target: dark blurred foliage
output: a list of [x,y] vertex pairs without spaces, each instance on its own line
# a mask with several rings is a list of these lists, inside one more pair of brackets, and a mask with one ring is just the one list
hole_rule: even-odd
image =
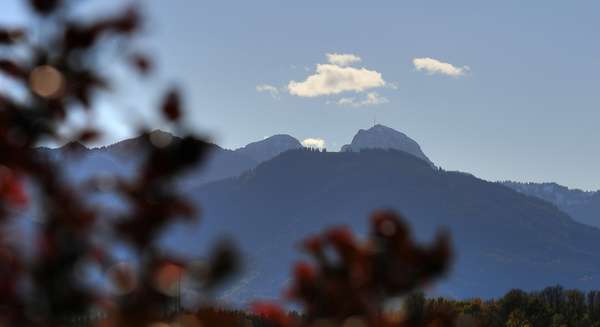
[[[94,100],[99,93],[111,91],[110,77],[98,64],[98,58],[106,54],[107,44],[119,41],[118,55],[124,58],[123,62],[146,77],[153,67],[147,56],[131,47],[132,39],[142,28],[140,15],[135,7],[113,16],[85,22],[77,20],[73,14],[77,1],[30,0],[32,27],[0,28],[0,72],[14,83],[14,90],[22,91],[22,97],[0,89],[0,221],[3,235],[0,246],[0,326],[63,326],[78,318],[101,312],[100,326],[145,326],[163,318],[163,309],[174,301],[172,288],[184,275],[201,283],[207,289],[215,286],[237,268],[236,254],[230,244],[223,243],[215,251],[214,256],[202,272],[189,270],[185,262],[161,253],[156,243],[162,228],[177,220],[188,220],[198,216],[194,205],[174,192],[173,180],[185,170],[202,162],[209,148],[208,143],[188,134],[182,127],[183,112],[178,90],[168,90],[159,112],[183,138],[157,143],[147,129],[141,128],[141,145],[147,154],[134,179],[114,181],[112,190],[128,203],[128,212],[117,217],[107,217],[83,201],[91,185],[99,181],[90,181],[85,187],[68,183],[55,162],[40,154],[36,149],[40,142],[61,141],[93,142],[102,132],[88,126],[67,136],[59,134],[59,128],[71,111],[83,109],[88,112],[94,110]],[[31,202],[33,189],[37,192],[35,201],[41,212],[36,239],[27,240],[33,244],[35,256],[30,258],[20,255],[20,249],[4,241],[10,221]],[[83,284],[76,277],[83,266],[97,266],[108,275],[117,295],[101,292]],[[137,267],[117,262],[108,248],[110,243],[128,244],[140,261]],[[108,234],[102,239],[100,233]]]
[[[112,91],[113,83],[97,63],[106,50],[105,45],[118,40],[120,45],[118,52],[124,62],[144,77],[152,72],[152,63],[148,56],[133,48],[131,40],[142,29],[140,13],[134,7],[113,16],[85,22],[77,20],[73,14],[77,1],[45,0],[28,0],[33,17],[32,27],[0,28],[0,73],[13,81],[22,94],[0,91],[0,219],[2,234],[10,232],[6,226],[28,206],[39,206],[41,215],[35,239],[31,240],[35,255],[30,258],[22,255],[14,244],[0,240],[0,326],[69,326],[85,320],[87,325],[110,326],[168,326],[167,322],[180,326],[235,326],[244,317],[244,325],[300,326],[324,323],[339,325],[353,322],[359,326],[412,325],[410,321],[386,316],[383,311],[386,301],[426,286],[447,270],[451,256],[448,238],[442,235],[430,248],[415,245],[402,219],[391,212],[380,212],[373,215],[371,236],[363,243],[345,228],[336,228],[306,241],[304,248],[313,258],[313,263],[301,263],[296,267],[289,297],[304,307],[304,315],[291,315],[271,304],[256,304],[257,316],[203,308],[196,312],[184,314],[180,307],[170,313],[164,312],[173,302],[176,295],[173,291],[183,276],[196,282],[207,292],[222,283],[239,265],[234,249],[228,242],[218,245],[201,269],[193,269],[183,260],[165,255],[156,245],[161,231],[174,221],[195,219],[198,215],[195,206],[175,191],[174,182],[177,176],[202,162],[209,148],[209,144],[187,133],[181,124],[185,114],[178,90],[168,90],[159,111],[167,123],[183,137],[170,140],[155,140],[147,128],[141,127],[140,144],[147,154],[133,179],[118,179],[110,183],[112,192],[119,195],[128,205],[127,212],[109,216],[86,203],[85,197],[98,181],[74,185],[61,176],[59,164],[35,151],[40,142],[94,142],[102,133],[90,126],[64,136],[58,130],[72,111],[81,109],[91,114],[97,94]],[[99,291],[77,279],[83,266],[97,266],[109,276],[114,295]],[[140,262],[135,266],[117,262],[108,248],[114,244],[128,244]],[[443,325],[450,325],[444,312],[433,317]],[[31,202],[33,189],[36,193],[35,204]]]
[[[441,234],[431,247],[424,247],[415,243],[403,219],[393,212],[382,211],[374,213],[371,219],[371,232],[368,240],[361,242],[347,229],[343,227],[331,229],[323,234],[307,239],[303,245],[304,250],[313,258],[313,263],[300,263],[295,267],[292,285],[288,295],[290,299],[300,303],[303,307],[304,319],[298,320],[288,319],[287,315],[275,305],[266,303],[255,304],[255,310],[258,315],[270,318],[275,326],[312,326],[316,324],[343,325],[353,320],[361,326],[415,326],[419,325],[400,317],[391,317],[384,314],[385,305],[389,300],[403,296],[428,285],[435,279],[444,274],[449,266],[452,256],[448,237]],[[452,319],[439,310],[429,318],[440,322],[442,326],[452,326]]]

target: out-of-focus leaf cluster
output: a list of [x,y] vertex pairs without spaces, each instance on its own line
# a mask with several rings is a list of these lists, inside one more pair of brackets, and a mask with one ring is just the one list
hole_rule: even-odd
[[[111,91],[113,86],[106,70],[98,65],[98,58],[105,55],[105,44],[118,40],[123,45],[118,52],[124,63],[145,76],[151,74],[152,64],[148,56],[132,47],[131,39],[143,28],[141,16],[136,8],[92,21],[78,21],[72,13],[79,2],[54,0],[28,0],[33,18],[31,26],[15,28],[0,28],[0,75],[11,80],[19,96],[7,89],[0,90],[0,232],[8,233],[7,224],[31,204],[32,190],[36,190],[36,204],[40,212],[35,238],[27,241],[33,244],[34,258],[23,257],[14,245],[0,239],[0,326],[64,326],[78,317],[85,317],[97,312],[101,313],[96,322],[103,326],[146,326],[164,318],[164,309],[179,295],[174,291],[183,278],[192,279],[206,288],[214,287],[238,267],[235,251],[229,243],[218,247],[202,272],[192,271],[185,261],[168,256],[156,247],[161,230],[177,220],[189,220],[198,216],[194,205],[175,192],[174,181],[183,171],[201,164],[209,148],[207,143],[191,135],[156,142],[149,130],[142,127],[138,151],[146,155],[134,178],[115,180],[110,191],[124,200],[129,209],[115,217],[107,217],[84,201],[91,182],[74,185],[61,175],[61,164],[39,153],[37,146],[43,141],[65,141],[94,142],[102,133],[91,125],[64,136],[58,131],[72,110],[82,109],[91,115],[97,94]],[[169,90],[161,107],[156,109],[178,134],[187,135],[181,123],[184,115],[178,90]],[[77,277],[81,270],[89,267],[96,267],[108,277],[114,291],[111,295],[85,285]],[[124,244],[133,250],[139,262],[132,264],[119,262],[108,249],[113,244]]]
[[384,312],[385,303],[390,299],[407,295],[427,285],[445,273],[451,263],[452,253],[448,237],[444,234],[440,235],[431,246],[426,247],[416,244],[402,218],[393,212],[381,211],[373,214],[371,221],[371,230],[369,239],[363,242],[358,239],[346,228],[334,228],[320,235],[307,239],[301,247],[313,258],[313,263],[305,262],[298,263],[294,270],[292,286],[287,297],[302,304],[304,316],[302,320],[292,319],[278,306],[267,303],[259,303],[254,307],[256,314],[270,318],[276,326],[311,326],[315,325],[342,326],[351,322],[363,326],[413,326],[410,322],[402,318],[387,316]]

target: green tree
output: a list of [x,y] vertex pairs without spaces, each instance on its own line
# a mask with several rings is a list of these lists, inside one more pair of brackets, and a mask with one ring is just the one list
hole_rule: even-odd
[[563,313],[569,322],[576,322],[584,318],[586,311],[585,295],[581,291],[577,290],[569,290],[565,292],[565,307]]
[[[529,295],[525,292],[521,290],[517,289],[513,289],[506,294],[503,298],[499,300],[501,318],[505,321],[508,321],[510,316],[513,311],[520,310],[528,306],[529,299]],[[523,314],[523,312],[520,313]]]
[[518,309],[516,309],[510,313],[508,319],[506,323],[506,327],[532,327],[533,325],[527,318],[524,312]]
[[413,293],[409,295],[404,299],[403,306],[403,311],[404,311],[408,321],[414,324],[420,324],[424,321],[425,315],[425,311],[426,299],[424,294],[421,290]]

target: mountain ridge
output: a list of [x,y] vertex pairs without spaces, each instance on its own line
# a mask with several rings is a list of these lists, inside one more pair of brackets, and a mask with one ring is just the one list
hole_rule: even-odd
[[263,162],[269,160],[285,151],[302,148],[303,147],[299,140],[287,134],[277,134],[259,141],[249,143],[243,147],[233,150],[247,156],[253,159],[257,162]]
[[392,128],[379,124],[377,124],[368,129],[360,129],[353,138],[351,143],[343,146],[340,151],[343,152],[351,151],[358,152],[365,149],[393,149],[406,152],[428,162],[429,164],[433,166],[433,164],[429,158],[423,153],[419,144],[405,134]]
[[[265,161],[259,162],[242,153],[213,145],[213,153],[202,169],[193,169],[185,175],[178,188],[203,206],[202,225],[198,228],[175,228],[166,234],[165,246],[177,251],[190,251],[189,255],[198,255],[197,251],[208,247],[217,235],[228,234],[239,240],[242,249],[254,249],[247,254],[252,268],[243,285],[237,284],[229,294],[239,299],[275,296],[287,280],[289,265],[298,258],[294,245],[303,238],[332,225],[347,224],[364,235],[367,217],[373,210],[383,208],[396,210],[406,215],[419,239],[429,241],[438,228],[446,227],[452,232],[459,255],[456,268],[447,281],[439,288],[439,292],[453,297],[496,296],[511,288],[535,289],[558,283],[583,289],[598,288],[600,284],[600,257],[596,250],[600,245],[600,230],[577,222],[550,201],[518,192],[509,186],[482,180],[468,173],[445,171],[408,152],[391,148],[364,148],[359,151],[319,152],[301,148],[286,150]],[[107,147],[87,149],[74,145],[85,154],[70,158],[60,167],[77,182],[98,172],[129,176],[135,173],[135,163],[140,157],[136,151],[136,139],[129,139]],[[59,160],[65,151],[45,149]]]
[[536,183],[530,182],[526,183],[509,181],[503,181],[499,183],[524,194],[534,197],[539,198],[552,203],[571,216],[575,220],[588,225],[600,228],[600,191],[586,191],[574,188],[569,188],[553,182],[541,183]]
[[[276,296],[273,283],[283,285],[288,275],[287,267],[299,258],[294,247],[303,238],[330,225],[347,224],[364,236],[367,216],[374,210],[381,208],[393,209],[405,214],[419,239],[429,241],[440,227],[450,229],[458,255],[456,267],[438,291],[442,294],[462,298],[473,296],[490,297],[500,295],[512,288],[537,289],[559,283],[567,287],[590,289],[600,287],[600,256],[595,249],[600,245],[600,230],[579,223],[546,201],[524,195],[498,183],[485,181],[465,173],[432,169],[425,161],[401,151],[373,149],[359,152],[333,152],[325,153],[303,150],[288,151],[240,176],[204,185],[192,192],[204,209],[204,227],[211,226],[208,234],[228,234],[240,241],[241,248],[257,249],[252,260],[254,279],[239,289],[236,297]],[[198,234],[176,237],[192,244],[203,233],[201,226]]]

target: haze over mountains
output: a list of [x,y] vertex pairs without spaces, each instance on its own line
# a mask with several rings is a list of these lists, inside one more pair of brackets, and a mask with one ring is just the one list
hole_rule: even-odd
[[[598,194],[566,190],[558,186],[488,182],[465,173],[445,171],[435,167],[413,139],[388,127],[379,125],[359,132],[341,152],[321,152],[303,149],[299,141],[288,135],[277,135],[236,150],[229,150],[214,146],[213,154],[204,168],[191,171],[181,183],[181,190],[201,204],[203,210],[202,223],[197,226],[177,226],[165,236],[165,247],[194,257],[222,234],[232,235],[249,257],[246,273],[224,294],[227,299],[237,302],[259,297],[278,297],[288,279],[290,264],[300,257],[295,245],[305,237],[328,226],[345,224],[360,232],[366,232],[368,215],[375,209],[386,208],[397,210],[405,215],[413,227],[418,238],[424,241],[431,240],[437,230],[444,228],[450,230],[457,252],[456,263],[450,276],[434,292],[456,297],[497,296],[512,288],[537,289],[556,284],[584,289],[600,288],[600,230],[577,222],[573,219],[587,219],[593,225]],[[136,138],[106,147],[93,149],[79,148],[84,154],[79,160],[69,160],[68,174],[82,178],[99,172],[129,174],[135,169]],[[47,150],[62,161],[67,154],[66,149]]]
[[522,183],[506,181],[501,183],[507,186],[514,189],[519,192],[542,199],[554,204],[559,208],[570,215],[574,220],[590,225],[595,226],[600,228],[600,191],[584,191],[576,189],[570,189],[564,186],[553,183]]

